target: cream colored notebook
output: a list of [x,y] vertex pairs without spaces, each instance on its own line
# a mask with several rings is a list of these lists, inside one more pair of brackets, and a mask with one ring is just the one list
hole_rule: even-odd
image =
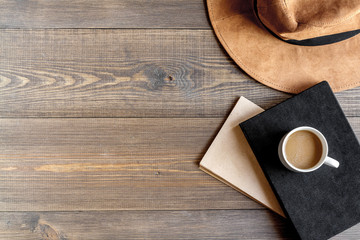
[[238,124],[264,111],[260,107],[243,97],[241,97],[238,101],[227,119],[206,153],[200,163],[200,169],[251,198],[282,216],[285,216],[272,190],[245,137]]

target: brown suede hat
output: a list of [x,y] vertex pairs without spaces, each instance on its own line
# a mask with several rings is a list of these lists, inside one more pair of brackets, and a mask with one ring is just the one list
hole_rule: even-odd
[[275,89],[291,93],[297,93],[321,81],[328,81],[334,92],[340,91],[360,86],[360,33],[360,4],[360,0],[256,0],[207,0],[208,9],[211,23],[219,40],[227,52],[242,69],[258,81]]

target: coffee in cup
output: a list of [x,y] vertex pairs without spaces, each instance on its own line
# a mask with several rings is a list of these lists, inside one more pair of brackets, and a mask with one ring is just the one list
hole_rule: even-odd
[[297,172],[310,172],[316,170],[324,164],[337,168],[339,166],[339,162],[327,156],[328,152],[328,145],[326,140],[324,136],[317,130],[313,128],[304,126],[305,127],[299,127],[294,129],[285,135],[280,142],[278,149],[279,157],[284,166],[290,170]]
[[285,146],[285,154],[289,162],[296,167],[302,169],[307,169],[313,167],[320,161],[322,154],[322,145],[320,139],[313,133],[309,131],[305,130],[301,130],[294,133],[289,137]]

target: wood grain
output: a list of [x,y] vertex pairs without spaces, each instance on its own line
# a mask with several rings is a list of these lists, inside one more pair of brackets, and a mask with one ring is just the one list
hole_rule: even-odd
[[[266,109],[290,97],[290,95],[269,88],[253,80],[238,68],[221,48],[211,30],[168,30],[123,29],[119,30],[99,29],[48,29],[46,30],[0,30],[0,117],[12,118],[17,117],[223,117],[228,114],[236,100],[242,95]],[[360,116],[360,87],[336,94],[347,116]]]
[[101,1],[91,0],[59,0],[55,1],[41,0],[24,1],[0,0],[0,28],[27,28],[31,29],[38,28],[205,28],[210,29],[205,9],[205,4],[203,0],[154,0],[150,1],[134,0],[105,0]]
[[[285,220],[280,217],[265,210],[235,210],[231,211],[222,210],[218,211],[121,211],[71,212],[3,212],[0,216],[0,235],[7,239],[38,239],[61,240],[84,239],[90,240],[105,239],[220,239],[294,239],[295,234]],[[344,236],[350,236],[350,233]]]
[[198,169],[198,164],[223,120],[223,119],[104,119],[97,118],[71,119],[40,119],[0,119],[0,211],[32,211],[138,209],[255,209],[262,209],[263,207],[204,173]]

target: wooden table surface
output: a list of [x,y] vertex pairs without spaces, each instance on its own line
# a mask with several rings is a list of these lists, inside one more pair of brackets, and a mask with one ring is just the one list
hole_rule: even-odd
[[[292,96],[269,88],[255,81],[241,70],[229,57],[218,42],[210,26],[204,0],[106,0],[102,1],[88,0],[42,0],[24,1],[0,0],[0,230],[0,239],[59,239],[63,240],[84,239],[295,239],[294,232],[284,219],[199,170],[198,164],[238,98],[243,96],[266,109]],[[360,137],[360,87],[335,94],[356,133]],[[360,224],[333,238],[338,239],[359,239]]]

